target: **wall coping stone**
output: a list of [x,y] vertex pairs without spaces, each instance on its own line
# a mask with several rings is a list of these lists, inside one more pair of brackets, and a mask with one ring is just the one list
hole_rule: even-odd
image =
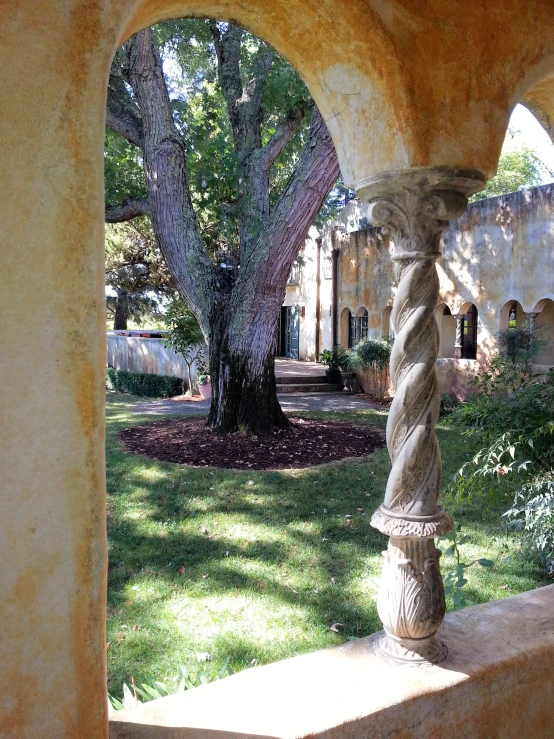
[[147,703],[134,709],[118,711],[110,719],[110,739],[333,739],[382,738],[469,739],[473,737],[551,739],[553,735],[552,707],[554,698],[554,584],[518,595],[449,613],[439,633],[449,650],[447,659],[438,666],[420,667],[391,665],[378,657],[373,649],[382,632],[336,647],[255,668],[193,690]]

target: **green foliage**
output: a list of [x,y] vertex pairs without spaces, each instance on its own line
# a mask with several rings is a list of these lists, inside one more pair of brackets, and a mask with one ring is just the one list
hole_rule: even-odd
[[164,322],[168,331],[165,338],[166,346],[172,347],[176,353],[188,353],[190,349],[196,345],[204,343],[204,337],[196,318],[190,309],[180,297],[174,297],[167,306],[164,317]]
[[319,362],[327,366],[330,371],[336,371],[340,370],[341,366],[347,366],[348,362],[346,353],[340,345],[334,345],[331,350],[325,349],[319,356]]
[[392,343],[386,339],[373,339],[367,338],[361,340],[352,351],[351,366],[358,367],[366,374],[370,384],[370,395],[378,400],[382,400],[386,395],[390,381],[389,368]]
[[108,697],[113,710],[119,710],[136,707],[137,705],[170,695],[180,693],[223,678],[234,673],[229,665],[230,657],[227,658],[221,668],[208,665],[202,669],[198,668],[194,672],[180,664],[177,669],[177,675],[172,683],[157,681],[151,677],[146,677],[140,685],[136,684],[133,677],[131,681],[131,687],[123,683],[123,697],[120,699],[110,695]]
[[131,372],[121,371],[111,368],[107,368],[106,373],[106,386],[108,390],[124,393],[147,397],[171,397],[183,393],[183,383],[182,379],[175,377],[146,374]]
[[106,128],[105,138],[104,161],[104,173],[105,199],[107,205],[116,205],[128,199],[146,197],[146,185],[144,174],[142,158],[140,150],[120,135]]
[[204,355],[200,355],[197,362],[197,380],[199,385],[205,385],[209,383],[211,378],[210,379],[209,369],[206,362]]
[[180,297],[174,297],[167,307],[164,319],[168,332],[165,339],[165,346],[171,348],[182,355],[187,367],[188,381],[188,389],[192,395],[193,388],[191,368],[194,362],[200,362],[204,349],[204,337],[196,318],[190,309]]
[[367,338],[360,341],[353,350],[353,361],[356,365],[365,370],[374,368],[380,370],[386,370],[389,365],[392,345],[387,339],[373,339]]
[[535,475],[516,492],[511,508],[504,513],[509,526],[513,529],[524,533],[524,541],[532,551],[537,553],[550,576],[554,575],[554,474],[551,470],[542,474]]
[[448,415],[460,405],[460,401],[455,396],[448,393],[442,393],[440,401],[440,417],[444,417]]
[[135,219],[131,222],[116,224],[106,224],[105,235],[105,256],[106,286],[111,289],[106,298],[108,318],[114,316],[118,302],[125,301],[128,317],[138,325],[146,319],[157,320],[161,317],[161,302],[170,291],[171,279],[156,242],[149,219],[143,217]]
[[456,526],[455,529],[444,536],[437,539],[438,543],[444,542],[448,545],[444,553],[447,556],[451,556],[456,558],[456,564],[454,569],[447,572],[443,577],[445,597],[451,597],[454,610],[463,608],[470,604],[464,592],[464,588],[468,584],[468,580],[466,576],[467,570],[477,564],[483,567],[491,567],[495,564],[492,560],[485,558],[480,558],[467,563],[461,560],[461,552],[459,547],[469,542],[470,537],[466,535],[461,535],[461,526]]
[[[128,427],[159,421],[159,416],[141,415],[131,410],[137,399],[108,392],[106,431],[109,557],[107,626],[109,693],[121,697],[121,685],[133,675],[139,684],[147,674],[169,683],[177,664],[197,665],[197,653],[211,653],[212,664],[221,665],[228,655],[234,671],[249,669],[255,660],[259,665],[342,643],[352,636],[363,636],[382,629],[375,602],[375,589],[382,567],[383,536],[370,525],[371,513],[381,502],[391,464],[385,447],[364,458],[289,471],[223,470],[166,463],[124,452],[116,433]],[[493,568],[473,566],[464,594],[471,604],[494,600],[548,583],[539,566],[517,547],[522,534],[509,530],[501,537],[497,514],[485,511],[482,497],[469,504],[466,500],[448,506],[471,540],[462,547],[464,562],[484,557],[499,563]],[[440,423],[437,430],[447,479],[477,450],[477,437],[463,438],[460,428]],[[358,412],[333,411],[333,419],[385,427],[387,412],[367,405]],[[455,567],[456,558],[444,555],[440,564],[446,571]],[[329,420],[329,412],[307,415]],[[511,559],[502,563],[508,545]],[[340,623],[338,633],[329,627]]]
[[[234,150],[232,130],[224,97],[218,81],[216,54],[208,20],[188,18],[161,23],[154,28],[164,63],[164,72],[168,85],[175,122],[184,140],[187,152],[187,171],[192,200],[206,246],[213,259],[224,253],[230,258],[238,258],[239,194],[242,172]],[[262,49],[273,61],[263,91],[263,116],[261,128],[261,143],[265,144],[275,132],[277,125],[294,106],[309,104],[311,99],[306,86],[292,66],[282,57],[256,37],[244,31],[240,57],[242,80],[245,87],[255,79]],[[113,205],[131,197],[145,196],[145,183],[140,150],[109,131],[106,136],[105,159],[106,202]],[[309,113],[270,170],[270,204],[274,205],[284,190],[307,139],[310,119]],[[228,24],[218,23],[223,33]]]
[[515,370],[521,374],[522,371],[529,373],[536,358],[546,347],[547,343],[540,335],[538,331],[530,329],[529,324],[526,323],[521,326],[513,326],[499,332],[498,339],[499,355],[509,360],[514,366]]
[[553,569],[554,521],[554,502],[552,492],[552,479],[554,464],[554,370],[550,369],[545,376],[532,377],[532,361],[536,353],[535,337],[510,329],[500,343],[506,355],[494,357],[484,372],[475,379],[474,384],[478,393],[450,414],[449,421],[469,427],[468,433],[478,434],[483,446],[473,458],[462,466],[449,488],[448,495],[457,500],[483,495],[499,505],[510,492],[514,495],[512,506],[505,515],[511,526],[526,531],[526,541],[532,551],[538,552],[546,566]]
[[507,140],[498,164],[497,174],[487,184],[485,189],[472,197],[471,201],[480,200],[514,192],[524,187],[535,186],[541,184],[544,167],[533,150],[527,147],[514,147],[513,140],[516,132],[509,132]]

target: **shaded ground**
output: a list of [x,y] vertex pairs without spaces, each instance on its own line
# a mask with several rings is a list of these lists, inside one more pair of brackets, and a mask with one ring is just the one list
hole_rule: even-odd
[[[109,549],[107,648],[109,692],[121,697],[122,683],[150,676],[169,682],[175,678],[180,663],[192,670],[205,666],[198,655],[211,654],[209,665],[218,670],[228,656],[235,672],[329,646],[382,629],[375,602],[387,539],[370,525],[371,515],[382,501],[390,466],[386,447],[360,458],[296,470],[264,471],[199,468],[162,462],[127,453],[118,437],[119,431],[160,419],[132,412],[142,399],[115,393],[107,393],[107,518]],[[461,546],[463,561],[470,562],[480,557],[493,559],[495,567],[470,567],[465,592],[471,604],[506,597],[547,583],[540,569],[520,547],[521,536],[503,528],[501,514],[512,499],[485,500],[476,496],[472,502],[446,502],[448,509],[470,540]],[[479,449],[479,441],[442,421],[437,429],[444,463],[443,485]],[[384,428],[387,412],[364,404],[356,411],[313,414],[309,417]],[[443,573],[455,572],[456,558],[446,554],[440,559]]]
[[[347,393],[322,393],[318,394],[283,394],[279,396],[280,405],[285,412],[320,411],[331,412],[367,410],[369,408],[384,408],[381,404],[376,403],[366,396],[359,395],[355,396]],[[210,408],[210,400],[201,400],[193,402],[189,399],[185,400],[180,395],[176,397],[151,401],[143,401],[135,404],[130,410],[135,413],[151,415],[207,415]]]
[[125,429],[118,435],[128,451],[162,461],[191,465],[197,467],[210,467],[247,470],[298,469],[351,457],[364,457],[385,445],[385,434],[381,428],[333,420],[293,418],[291,428],[285,431],[277,429],[262,438],[237,434],[227,435],[216,434],[206,427],[203,420],[172,420]]

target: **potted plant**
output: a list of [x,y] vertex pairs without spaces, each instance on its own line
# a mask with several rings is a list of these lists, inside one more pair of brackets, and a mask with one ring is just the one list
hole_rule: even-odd
[[343,384],[343,389],[348,392],[352,393],[356,389],[354,388],[355,368],[356,368],[355,355],[352,350],[347,350],[342,352],[340,359],[340,377]]
[[196,377],[200,394],[204,400],[211,398],[211,380],[208,369],[205,364],[203,354],[202,357],[197,360],[196,366],[197,372]]
[[345,353],[340,345],[335,345],[331,350],[325,349],[319,356],[319,361],[327,366],[326,375],[328,383],[339,384],[341,379],[340,367]]

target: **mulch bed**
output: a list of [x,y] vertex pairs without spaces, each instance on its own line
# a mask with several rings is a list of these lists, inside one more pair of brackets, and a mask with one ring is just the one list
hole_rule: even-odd
[[266,470],[271,469],[298,469],[351,457],[364,457],[385,445],[385,433],[381,428],[331,420],[318,420],[296,417],[291,419],[291,428],[285,431],[277,430],[264,437],[247,436],[239,434],[225,435],[217,434],[206,428],[204,420],[189,420],[179,419],[132,427],[124,430],[118,434],[127,451],[159,460],[199,467]]

